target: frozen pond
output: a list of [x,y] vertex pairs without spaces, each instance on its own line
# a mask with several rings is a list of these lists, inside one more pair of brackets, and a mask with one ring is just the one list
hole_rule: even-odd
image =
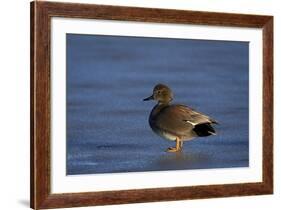
[[[249,167],[248,116],[248,42],[213,41],[125,37],[79,35],[67,34],[67,174],[82,174],[168,170],[238,167]],[[185,142],[183,152],[178,154],[164,152],[167,148],[175,144],[163,139],[152,132],[148,123],[149,114],[156,102],[143,102],[142,99],[152,94],[153,87],[158,83],[167,84],[174,92],[174,103],[180,103],[185,104],[216,119],[221,124],[216,126],[218,135],[204,138],[198,138],[189,142]]]

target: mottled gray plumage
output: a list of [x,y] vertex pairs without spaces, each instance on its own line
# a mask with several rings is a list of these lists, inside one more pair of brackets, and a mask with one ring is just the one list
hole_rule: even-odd
[[168,140],[176,141],[177,144],[175,148],[169,148],[168,151],[173,152],[181,150],[182,148],[183,141],[187,141],[199,136],[207,136],[216,134],[212,124],[217,124],[217,122],[206,115],[196,111],[184,105],[176,104],[169,104],[173,99],[173,95],[171,90],[168,86],[161,84],[154,86],[153,95],[143,100],[154,100],[158,101],[157,105],[153,108],[150,114],[149,118],[149,122],[150,126],[154,132]]

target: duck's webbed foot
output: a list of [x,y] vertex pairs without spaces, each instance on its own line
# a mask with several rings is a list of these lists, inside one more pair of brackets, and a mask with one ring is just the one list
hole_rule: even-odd
[[170,147],[165,151],[168,152],[176,152],[181,151],[175,147]]
[[180,138],[177,138],[176,141],[176,147],[170,147],[165,151],[168,152],[177,152],[182,150],[183,142],[178,139]]

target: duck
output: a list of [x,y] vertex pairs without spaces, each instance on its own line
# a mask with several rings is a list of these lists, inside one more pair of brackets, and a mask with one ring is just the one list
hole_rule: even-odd
[[149,124],[153,132],[165,139],[172,141],[175,141],[175,147],[169,147],[165,152],[178,152],[183,150],[183,141],[189,141],[197,137],[205,137],[217,134],[213,126],[214,124],[218,124],[218,122],[210,117],[204,114],[199,112],[194,109],[182,104],[172,104],[173,96],[173,92],[167,85],[163,84],[157,84],[153,89],[152,95],[148,97],[143,99],[143,101],[148,101],[153,100],[157,102],[151,111],[149,117]]

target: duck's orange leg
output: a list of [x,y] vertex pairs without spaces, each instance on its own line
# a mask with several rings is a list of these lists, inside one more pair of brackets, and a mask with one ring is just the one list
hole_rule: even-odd
[[171,147],[166,150],[168,152],[177,152],[181,150],[182,146],[182,141],[180,141],[180,140],[177,136],[176,141],[176,147]]

